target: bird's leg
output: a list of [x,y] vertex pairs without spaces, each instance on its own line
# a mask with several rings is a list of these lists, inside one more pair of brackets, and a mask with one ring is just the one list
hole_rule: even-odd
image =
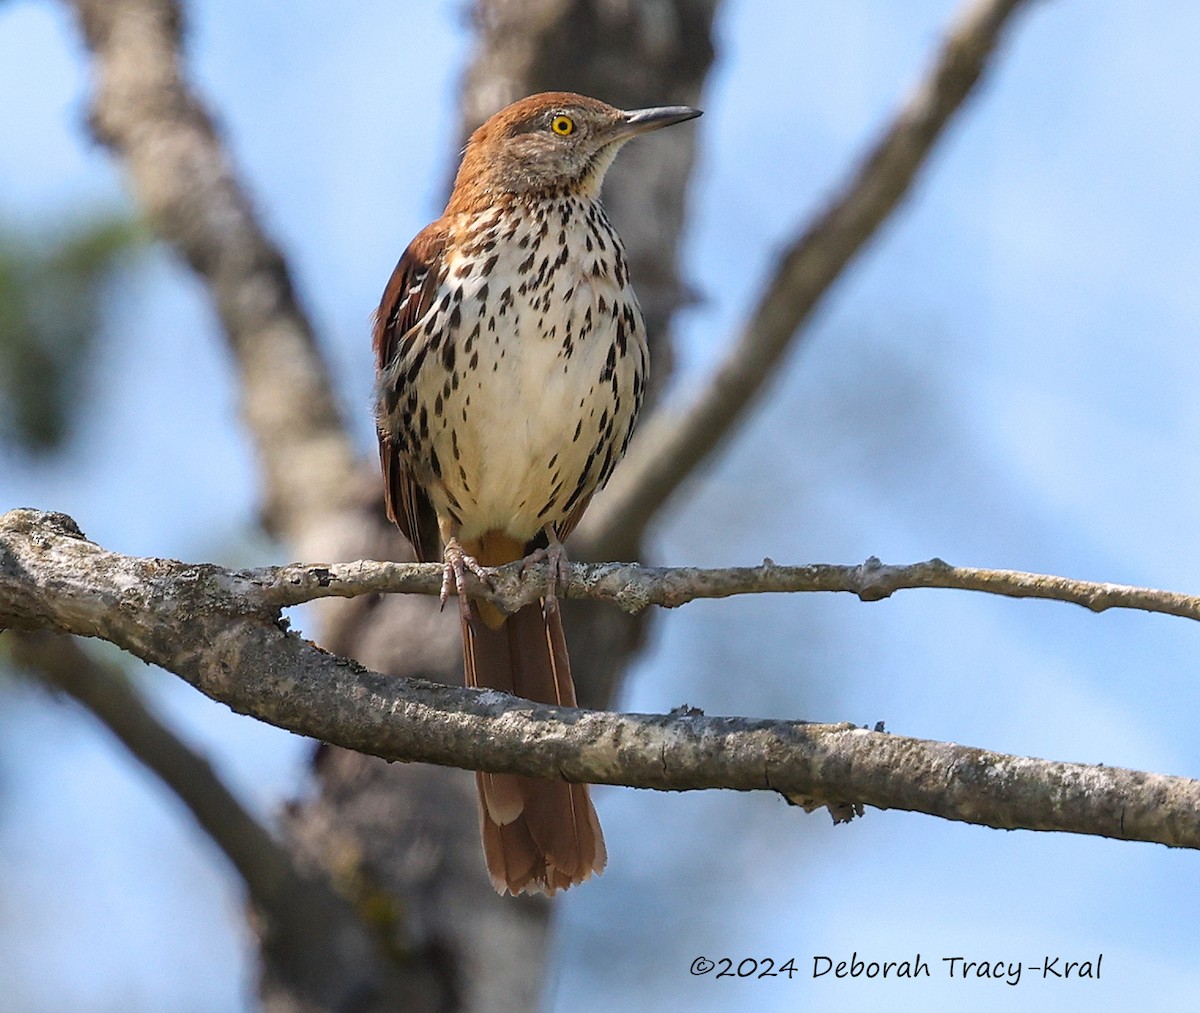
[[466,587],[466,571],[470,570],[488,587],[492,587],[492,581],[486,569],[473,556],[466,553],[457,538],[458,527],[450,521],[439,517],[439,528],[444,546],[443,555],[443,578],[440,593],[440,604],[443,609],[451,593],[456,591],[459,603],[460,614],[464,621],[470,622],[470,602]]
[[546,592],[543,602],[544,612],[548,615],[559,608],[558,599],[559,592],[565,592],[569,584],[571,574],[569,562],[565,549],[551,525],[547,525],[544,530],[547,538],[547,546],[533,551],[522,560],[522,572],[527,571],[535,566],[547,564],[549,569]]

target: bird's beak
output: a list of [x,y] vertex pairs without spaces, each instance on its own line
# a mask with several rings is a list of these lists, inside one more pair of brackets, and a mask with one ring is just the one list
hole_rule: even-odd
[[696,118],[702,114],[701,110],[685,106],[664,106],[628,111],[623,114],[623,118],[614,125],[613,132],[615,140],[626,140],[634,136],[657,129]]

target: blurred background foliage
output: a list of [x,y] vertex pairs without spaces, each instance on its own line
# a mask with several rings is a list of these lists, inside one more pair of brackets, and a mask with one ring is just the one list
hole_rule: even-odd
[[86,371],[102,332],[107,289],[146,241],[149,234],[129,215],[113,210],[90,210],[72,215],[55,227],[29,234],[0,221],[0,447],[7,452],[40,456],[60,451],[76,426],[80,425],[81,391],[87,388]]

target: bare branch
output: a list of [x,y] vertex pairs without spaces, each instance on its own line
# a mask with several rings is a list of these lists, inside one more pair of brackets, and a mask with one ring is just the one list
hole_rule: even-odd
[[440,987],[412,973],[403,982],[403,993],[364,923],[319,873],[298,870],[288,851],[232,795],[207,760],[184,744],[154,716],[122,673],[93,659],[73,639],[44,632],[11,634],[12,658],[21,667],[38,675],[46,684],[69,695],[101,721],[135,757],[160,778],[175,793],[240,874],[258,914],[264,948],[275,956],[270,967],[288,975],[290,985],[320,1009],[367,1009],[387,996],[391,1002]]
[[906,194],[944,128],[978,82],[1010,18],[1025,0],[972,0],[951,28],[935,64],[832,205],[785,251],[744,329],[694,404],[680,412],[661,409],[634,440],[628,456],[575,535],[592,558],[621,557],[677,489],[734,429],[798,338],[798,331],[847,265],[865,245]]
[[666,716],[625,715],[540,705],[498,693],[388,677],[318,649],[228,590],[244,578],[215,568],[122,556],[89,543],[67,517],[14,510],[0,518],[0,624],[99,636],[179,675],[213,699],[272,724],[382,758],[664,790],[715,788],[776,791],[793,800],[815,800],[841,808],[863,805],[916,811],[994,827],[1066,831],[1200,848],[1200,781],[1161,775],[1024,758],[836,725],[678,714]]
[[184,256],[210,291],[242,379],[243,412],[265,470],[265,515],[271,528],[295,541],[332,510],[342,507],[355,485],[357,458],[342,422],[325,364],[295,293],[281,252],[266,235],[203,104],[183,77],[178,52],[183,16],[175,0],[72,0],[93,57],[94,95],[90,121],[95,135],[121,158],[140,203],[160,233]]
[[[848,592],[865,601],[879,601],[902,589],[932,588],[968,590],[1018,598],[1038,598],[1077,604],[1097,613],[1113,608],[1133,609],[1200,620],[1200,596],[1149,588],[1009,570],[951,566],[938,558],[907,565],[885,565],[873,556],[860,565],[812,564],[785,567],[768,560],[759,566],[722,568],[658,567],[619,563],[571,564],[571,581],[562,596],[610,602],[631,613],[653,605],[671,608],[696,600],[765,593]],[[85,541],[70,517],[30,510],[14,510],[0,516],[0,546],[15,558],[23,543],[42,544],[52,535],[72,532],[82,541],[57,563],[78,570],[80,594],[93,569],[117,566],[136,577],[140,585],[128,589],[126,605],[135,599],[149,606],[167,595],[174,608],[249,616],[275,616],[282,609],[329,597],[349,598],[376,593],[439,594],[442,580],[441,564],[398,563],[366,560],[329,564],[293,564],[234,570],[214,565],[122,556]],[[525,571],[519,563],[489,570],[495,586],[488,588],[471,576],[471,592],[512,612],[546,594],[546,570],[540,567]],[[0,570],[0,617],[6,604],[15,617],[24,587]]]
[[[937,558],[908,565],[885,565],[873,556],[860,565],[811,564],[783,567],[769,560],[759,566],[722,568],[656,567],[621,563],[571,564],[571,581],[560,596],[610,602],[630,613],[652,605],[673,608],[694,600],[723,598],[743,594],[818,592],[849,592],[865,601],[879,601],[902,589],[931,588],[969,590],[1016,598],[1038,598],[1077,604],[1097,613],[1113,608],[1133,609],[1200,620],[1200,596],[1149,588],[1018,571],[952,566]],[[431,595],[440,593],[442,570],[439,564],[401,564],[371,560],[337,564],[295,564],[238,572],[237,594],[260,609],[288,607],[324,597],[354,597],[362,594],[407,592]],[[470,576],[472,594],[492,601],[509,613],[542,597],[547,591],[545,569],[523,570],[520,562],[488,571],[495,585],[490,588]]]
[[[768,560],[759,566],[722,568],[658,567],[619,563],[571,564],[571,579],[563,597],[610,602],[631,613],[653,605],[671,608],[699,599],[723,598],[741,594],[820,592],[851,592],[864,601],[879,601],[902,589],[931,588],[968,590],[1018,598],[1039,598],[1077,604],[1097,613],[1113,608],[1133,609],[1200,620],[1200,596],[1140,587],[1018,571],[952,566],[937,558],[908,565],[885,565],[873,556],[861,565],[811,564],[785,567]],[[154,585],[142,589],[148,600],[159,597],[167,587],[187,588],[193,609],[233,610],[240,615],[273,615],[286,608],[325,598],[348,598],[377,593],[440,594],[442,575],[441,564],[396,563],[366,560],[329,564],[292,564],[231,571],[214,565],[120,556],[86,543],[94,552],[127,568],[137,566]],[[470,576],[472,594],[492,601],[510,613],[546,594],[546,569],[524,570],[516,563],[488,571],[494,585],[489,588]],[[41,539],[41,532],[72,521],[61,516],[20,509],[0,516],[0,539]]]

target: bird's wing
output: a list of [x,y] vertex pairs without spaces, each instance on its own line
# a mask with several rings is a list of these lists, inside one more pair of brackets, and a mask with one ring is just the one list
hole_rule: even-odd
[[[394,371],[394,389],[380,389],[378,394],[383,413],[404,412],[410,384],[414,383],[424,357],[423,346],[429,338],[418,331],[417,325],[433,307],[444,273],[445,230],[435,223],[418,234],[401,257],[392,274],[375,317],[373,337],[377,374],[385,385],[384,375],[399,359],[408,361],[408,365]],[[438,551],[432,507],[425,492],[415,480],[406,460],[382,421],[377,427],[387,513],[413,545],[419,560],[437,559]]]

